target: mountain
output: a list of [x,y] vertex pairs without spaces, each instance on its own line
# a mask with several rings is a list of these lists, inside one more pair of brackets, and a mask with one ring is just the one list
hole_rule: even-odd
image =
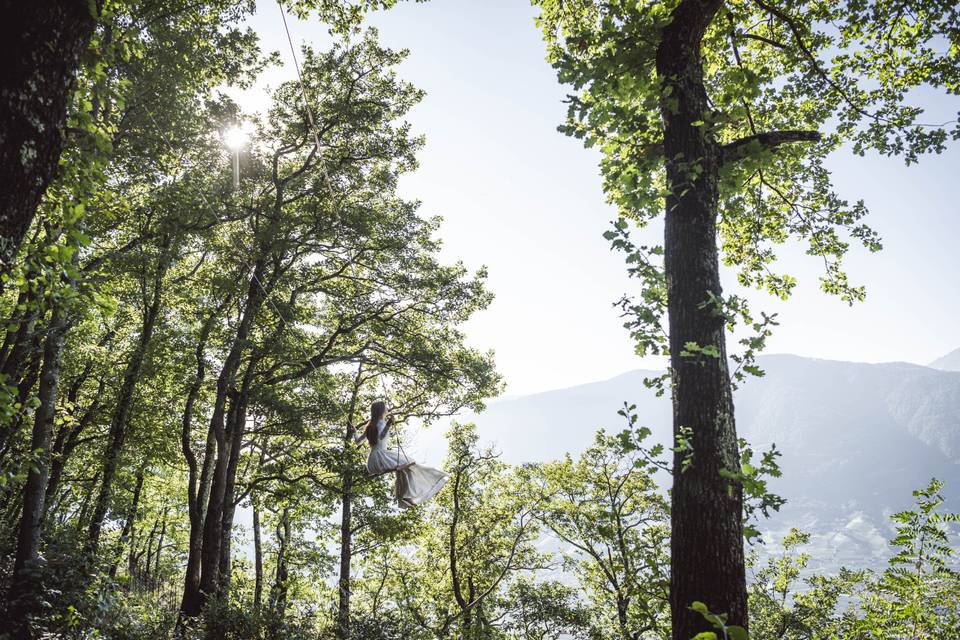
[[[935,477],[945,480],[949,508],[960,511],[960,373],[903,363],[867,364],[810,359],[783,354],[759,358],[766,376],[747,380],[735,396],[738,432],[760,450],[775,442],[782,455],[780,463],[784,476],[771,482],[772,490],[789,499],[785,508],[761,526],[769,539],[776,539],[794,525],[813,534],[812,552],[824,569],[874,565],[886,558],[892,530],[888,516],[912,504],[911,492]],[[669,399],[656,397],[641,381],[656,372],[634,371],[606,381],[492,402],[482,414],[466,418],[476,422],[481,439],[496,443],[507,462],[544,461],[580,451],[591,442],[596,429],[621,430],[625,423],[616,413],[625,400],[636,404],[640,422],[653,430],[652,442],[671,443]]]
[[932,362],[929,366],[936,369],[947,371],[960,371],[960,348],[959,348]]

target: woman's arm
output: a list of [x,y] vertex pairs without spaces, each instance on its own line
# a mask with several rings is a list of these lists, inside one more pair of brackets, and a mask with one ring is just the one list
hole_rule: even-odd
[[379,434],[379,440],[383,440],[386,439],[388,433],[391,425],[393,421],[391,417],[388,416],[382,423]]

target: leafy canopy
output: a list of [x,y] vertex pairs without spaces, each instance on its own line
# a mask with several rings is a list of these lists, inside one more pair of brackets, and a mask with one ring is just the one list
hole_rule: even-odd
[[[708,28],[701,46],[702,70],[709,106],[694,124],[720,151],[718,232],[723,262],[736,270],[739,282],[786,299],[797,282],[791,275],[775,271],[776,247],[792,239],[805,243],[807,253],[823,260],[822,289],[849,302],[864,298],[864,288],[850,284],[841,262],[853,242],[873,251],[881,249],[880,237],[862,221],[868,210],[863,201],[849,202],[835,192],[826,164],[827,156],[845,146],[862,155],[870,151],[915,162],[922,154],[942,152],[949,140],[960,138],[960,126],[954,114],[924,113],[919,96],[943,92],[955,97],[960,91],[960,9],[951,1],[856,0],[848,2],[785,2],[774,0],[737,0],[724,3]],[[658,77],[655,62],[661,31],[670,21],[678,0],[642,2],[638,0],[533,0],[542,9],[538,20],[548,46],[548,57],[563,82],[572,86],[567,119],[560,130],[600,149],[604,190],[622,218],[608,237],[627,254],[632,274],[644,280],[641,299],[622,301],[640,352],[665,353],[667,341],[661,327],[666,295],[662,272],[662,248],[624,242],[629,220],[642,228],[662,213],[665,193],[687,186],[666,184],[663,151],[663,115],[674,108],[666,78]],[[730,297],[723,305],[745,311],[744,322],[756,325],[741,299]],[[687,158],[687,169],[691,178],[703,170],[698,158]]]

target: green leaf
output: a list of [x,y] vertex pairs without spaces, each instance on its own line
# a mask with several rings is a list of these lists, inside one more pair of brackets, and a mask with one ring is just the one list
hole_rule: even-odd
[[725,628],[725,630],[728,636],[729,640],[748,640],[749,636],[747,630],[740,626],[733,625]]

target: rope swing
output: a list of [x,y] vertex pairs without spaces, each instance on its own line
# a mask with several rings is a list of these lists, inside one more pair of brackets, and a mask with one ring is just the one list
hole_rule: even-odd
[[[386,468],[375,474],[370,474],[369,469],[370,460],[376,452],[372,450],[367,464],[368,475],[374,478],[389,472],[396,472],[396,496],[398,507],[407,508],[415,506],[432,497],[446,483],[447,475],[441,471],[416,464],[404,451],[399,428],[394,430],[394,439],[397,448],[393,468]],[[311,103],[281,0],[277,0],[284,28],[301,91],[301,95],[309,129],[314,141],[317,157],[327,188],[333,199],[333,214],[339,220],[342,199],[338,198],[324,161],[319,134]],[[384,376],[380,374],[379,379],[381,396],[386,405],[389,394]],[[307,359],[311,366],[316,371],[312,359]],[[409,471],[413,466],[417,466],[416,473]],[[404,492],[401,496],[401,485]]]

